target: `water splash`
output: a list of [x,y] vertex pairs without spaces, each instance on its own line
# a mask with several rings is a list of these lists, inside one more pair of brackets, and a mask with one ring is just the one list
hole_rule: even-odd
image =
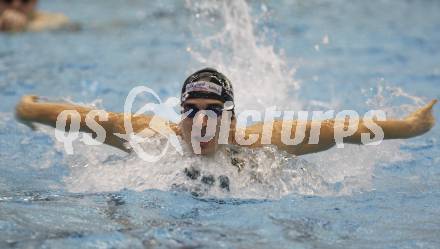
[[[189,191],[198,196],[203,196],[276,199],[291,193],[314,195],[331,195],[338,191],[333,184],[328,184],[324,178],[317,173],[317,166],[304,160],[280,152],[274,148],[269,147],[257,150],[245,149],[241,150],[241,158],[246,166],[240,172],[233,163],[225,148],[221,149],[214,157],[207,157],[193,156],[187,147],[183,157],[175,151],[169,151],[166,156],[156,163],[150,163],[142,161],[135,155],[116,155],[109,153],[102,153],[102,148],[95,148],[76,143],[75,148],[76,156],[65,156],[66,164],[71,166],[69,176],[65,178],[66,183],[69,190],[75,192],[117,191],[126,188],[141,191],[147,189],[154,189],[184,191]],[[198,175],[192,179],[184,172],[187,168],[198,169]],[[157,144],[150,143],[143,147],[151,153],[157,152]],[[220,179],[223,175],[229,179],[228,190],[222,188]],[[210,176],[213,180],[211,185],[202,179]],[[152,139],[156,142],[161,143],[159,138]],[[58,149],[62,149],[62,145],[58,145]]]
[[245,108],[258,109],[274,105],[280,108],[298,109],[302,107],[296,100],[296,90],[300,87],[299,82],[294,79],[295,69],[289,67],[282,55],[276,52],[273,46],[265,42],[265,33],[255,31],[254,23],[258,20],[252,17],[250,6],[243,0],[237,1],[187,1],[187,6],[193,13],[194,18],[191,25],[195,43],[187,48],[195,62],[192,71],[203,66],[209,66],[214,67],[228,75],[233,83],[238,111]]
[[[146,189],[179,190],[189,191],[202,196],[252,198],[280,198],[291,193],[313,195],[338,195],[371,190],[375,167],[380,163],[384,163],[404,160],[408,156],[400,152],[400,142],[387,142],[377,146],[348,146],[344,149],[335,149],[298,158],[287,155],[271,147],[256,150],[244,149],[241,154],[246,166],[241,172],[231,163],[231,159],[223,149],[212,158],[193,156],[186,147],[183,157],[174,151],[169,151],[159,162],[153,163],[144,162],[135,155],[126,155],[115,150],[88,146],[79,143],[75,144],[75,156],[64,156],[65,163],[70,166],[70,175],[65,178],[66,185],[69,191],[84,192],[117,191],[125,188],[142,191]],[[286,59],[265,41],[264,35],[256,31],[254,25],[256,21],[251,14],[251,9],[245,1],[190,1],[185,4],[193,14],[194,20],[189,26],[193,27],[194,43],[188,45],[187,50],[194,60],[189,73],[203,66],[215,67],[229,76],[235,87],[238,113],[245,108],[258,109],[273,105],[283,110],[300,110],[311,103],[294,101],[301,92],[300,85],[294,78],[295,69],[289,67]],[[195,167],[201,170],[201,175],[212,175],[215,180],[222,174],[230,179],[230,192],[218,187],[218,181],[212,186],[188,178],[183,170],[189,167]],[[156,137],[143,147],[151,153],[159,153],[160,146],[164,141]],[[389,103],[370,100],[366,102],[384,105]],[[52,129],[44,128],[47,134],[53,134]],[[369,98],[382,98],[379,93]],[[62,151],[62,145],[57,143],[57,150]],[[402,90],[399,96],[406,97]]]
[[416,107],[420,107],[427,102],[420,97],[411,95],[403,90],[402,88],[394,86],[390,86],[390,84],[383,79],[380,79],[375,86],[368,89],[362,89],[363,94],[368,98],[366,103],[370,108],[375,109],[380,109],[384,110],[387,114],[387,116],[398,117],[403,117],[407,115],[407,114],[416,110]]

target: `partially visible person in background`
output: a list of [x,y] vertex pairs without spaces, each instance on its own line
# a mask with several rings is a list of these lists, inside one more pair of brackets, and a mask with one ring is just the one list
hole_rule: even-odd
[[38,0],[0,0],[0,31],[18,32],[23,31],[37,31],[58,29],[63,28],[69,25],[69,21],[67,17],[60,13],[47,13],[39,11],[37,9]]

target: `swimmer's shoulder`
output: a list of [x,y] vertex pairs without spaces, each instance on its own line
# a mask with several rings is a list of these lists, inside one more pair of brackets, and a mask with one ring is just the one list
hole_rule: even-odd
[[35,32],[47,30],[51,30],[63,28],[69,25],[70,23],[69,18],[63,14],[61,13],[52,13],[39,11],[34,14],[34,15],[32,19],[29,23],[26,30]]

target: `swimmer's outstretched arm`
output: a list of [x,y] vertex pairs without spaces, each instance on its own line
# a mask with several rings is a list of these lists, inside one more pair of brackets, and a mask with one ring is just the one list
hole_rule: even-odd
[[[435,125],[435,119],[432,113],[432,108],[438,100],[432,100],[430,103],[401,120],[373,121],[384,131],[384,139],[405,139],[421,135],[429,131]],[[305,136],[302,142],[296,145],[286,145],[281,138],[282,134],[282,121],[275,121],[274,123],[271,143],[281,149],[296,155],[301,155],[323,151],[332,148],[336,143],[335,138],[335,125],[343,123],[333,120],[325,120],[321,125],[318,144],[309,144],[310,134],[311,129],[314,123],[310,121],[305,124],[303,123],[300,125],[305,125]],[[357,130],[350,136],[344,138],[344,143],[358,144],[362,144],[361,137],[362,133],[370,134],[370,137],[374,137],[373,132],[366,127],[364,121],[360,120]],[[246,128],[245,135],[258,134],[260,139],[250,147],[257,147],[261,146],[261,137],[263,129],[263,124],[256,124]],[[299,125],[298,121],[292,121],[291,138],[295,137],[296,126]],[[344,122],[344,128],[347,129],[349,122]]]
[[[32,122],[40,123],[56,127],[56,122],[59,114],[66,110],[73,110],[78,112],[81,118],[80,123],[80,131],[90,133],[95,133],[86,124],[85,119],[87,114],[93,109],[86,107],[65,103],[38,102],[38,96],[24,96],[16,107],[16,117],[22,122],[32,127]],[[106,136],[105,143],[125,151],[130,152],[123,144],[127,141],[114,134],[127,134],[124,125],[124,114],[108,112],[108,121],[99,121],[96,117],[95,120],[98,124],[103,127],[106,132]],[[135,133],[139,133],[150,126],[151,116],[143,115],[130,115],[133,131]],[[173,124],[169,124],[169,126],[175,133],[180,134],[179,127]],[[70,118],[68,118],[66,122],[66,130],[70,129]]]

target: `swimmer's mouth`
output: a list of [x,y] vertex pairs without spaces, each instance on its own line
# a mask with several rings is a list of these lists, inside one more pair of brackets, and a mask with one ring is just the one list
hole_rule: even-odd
[[199,144],[200,148],[203,149],[207,149],[205,148],[209,147],[210,143],[212,140],[212,139],[208,141],[199,141],[203,139],[201,138],[197,138],[193,137],[192,139],[192,143]]
[[203,148],[209,145],[209,142],[200,142],[200,146]]
[[200,137],[191,137],[191,141],[194,142],[201,143],[199,144],[204,144],[204,143],[206,144],[212,141],[214,139],[212,138],[208,140],[210,141],[206,141],[205,142],[206,138]]

